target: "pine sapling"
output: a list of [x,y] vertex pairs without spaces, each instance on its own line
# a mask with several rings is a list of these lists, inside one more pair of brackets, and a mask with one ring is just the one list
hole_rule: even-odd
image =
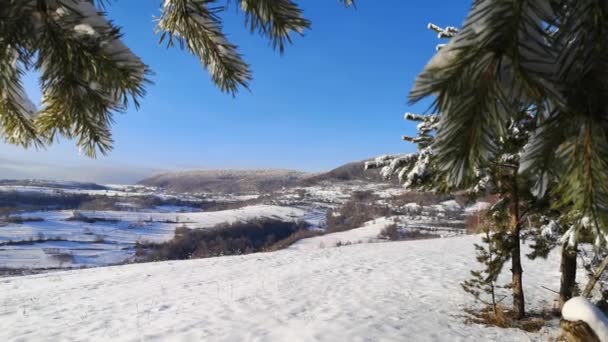
[[509,235],[502,229],[493,232],[490,225],[486,223],[484,226],[484,234],[481,244],[475,244],[476,254],[476,259],[482,266],[481,270],[472,270],[470,279],[464,281],[461,285],[464,291],[474,296],[476,300],[491,308],[496,318],[499,315],[498,306],[508,295],[502,294],[500,290],[509,288],[509,285],[501,285],[497,284],[497,280],[502,270],[505,263],[510,258],[509,249],[505,247],[509,244]]

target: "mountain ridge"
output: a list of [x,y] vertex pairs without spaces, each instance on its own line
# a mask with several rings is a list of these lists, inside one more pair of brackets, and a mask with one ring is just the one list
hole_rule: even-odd
[[338,182],[359,181],[375,183],[396,183],[382,179],[378,170],[365,170],[364,165],[366,160],[350,162],[326,172],[312,173],[286,169],[197,169],[158,173],[141,180],[137,184],[162,188],[166,190],[178,192],[217,192],[228,193],[251,192],[271,192],[285,187],[308,186],[314,185],[324,182]]

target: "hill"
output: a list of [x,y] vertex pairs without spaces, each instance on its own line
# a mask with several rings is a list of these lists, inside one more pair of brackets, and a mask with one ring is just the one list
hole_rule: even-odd
[[255,192],[268,192],[295,185],[301,179],[308,174],[291,170],[269,169],[267,170],[196,170],[165,173],[158,174],[140,181],[138,184],[162,188],[166,190],[178,192],[192,192],[238,193]]
[[142,180],[137,184],[158,187],[169,191],[182,192],[205,192],[228,193],[261,192],[270,192],[295,186],[310,186],[325,182],[336,182],[359,181],[374,183],[382,183],[386,182],[380,175],[378,170],[364,170],[364,160],[346,164],[327,172],[313,174],[291,170],[272,169],[262,170],[195,170],[161,173]]
[[383,179],[380,174],[379,170],[374,169],[372,170],[365,170],[365,160],[363,161],[351,162],[338,167],[328,172],[316,174],[305,177],[300,180],[300,185],[307,186],[314,185],[323,182],[333,182],[356,181],[360,181],[374,183],[381,183],[390,182]]
[[[301,251],[285,250],[277,252],[183,261],[162,262],[53,273],[5,279],[0,283],[0,292],[7,294],[2,309],[4,328],[0,330],[0,340],[72,340],[245,341],[250,340],[277,341],[549,341],[558,334],[557,319],[537,333],[468,324],[464,308],[473,304],[472,298],[460,288],[459,284],[475,264],[473,244],[479,240],[474,236],[467,237],[385,243],[376,243]],[[546,308],[555,295],[539,286],[559,284],[558,256],[553,254],[548,260],[523,260],[527,275],[527,298],[531,311]]]

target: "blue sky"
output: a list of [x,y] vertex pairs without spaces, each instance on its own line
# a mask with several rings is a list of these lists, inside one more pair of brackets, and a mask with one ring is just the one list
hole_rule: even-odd
[[[429,20],[441,26],[461,25],[471,1],[359,0],[357,10],[345,9],[334,0],[298,0],[313,25],[304,37],[296,37],[283,56],[272,50],[267,41],[245,30],[242,17],[233,8],[223,15],[226,30],[253,68],[254,76],[250,92],[242,91],[234,98],[217,90],[195,58],[177,49],[168,49],[158,45],[158,36],[153,33],[153,16],[158,15],[160,1],[137,1],[117,0],[108,7],[109,16],[123,28],[125,42],[152,68],[154,85],[149,86],[147,95],[138,111],[132,108],[125,114],[116,115],[113,129],[115,145],[111,155],[92,160],[78,154],[73,142],[64,141],[43,151],[26,151],[17,147],[0,144],[0,156],[20,160],[79,166],[127,165],[157,169],[202,168],[285,168],[312,171],[328,170],[343,163],[383,154],[413,151],[414,146],[400,140],[401,135],[414,132],[415,127],[402,119],[405,111],[421,112],[427,109],[429,102],[407,106],[407,93],[416,75],[432,55],[437,41],[434,34],[425,28]],[[25,82],[28,93],[35,99],[40,98],[35,75],[30,75]]]

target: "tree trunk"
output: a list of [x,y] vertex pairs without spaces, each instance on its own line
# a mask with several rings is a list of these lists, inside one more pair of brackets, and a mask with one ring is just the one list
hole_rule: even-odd
[[608,267],[608,256],[606,256],[606,257],[602,262],[591,278],[588,282],[583,292],[582,296],[586,297],[590,297],[591,293],[597,282]]
[[520,236],[521,226],[520,221],[519,202],[517,180],[515,175],[513,180],[511,209],[512,227],[512,242],[513,244],[511,253],[512,267],[512,280],[513,310],[516,319],[522,319],[525,315],[525,300],[523,288],[523,271],[521,263]]
[[512,252],[512,279],[513,309],[516,319],[521,319],[525,317],[525,301],[523,287],[523,271],[521,263],[520,246],[520,232],[519,225],[513,233],[513,240],[514,244]]
[[591,328],[585,323],[581,321],[574,322],[563,320],[560,321],[560,326],[563,330],[564,334],[563,335],[567,342],[600,342],[599,338]]
[[566,301],[572,298],[574,289],[576,282],[577,260],[577,246],[571,247],[566,241],[562,248],[562,256],[560,268],[561,274],[559,297],[559,303],[560,309]]

